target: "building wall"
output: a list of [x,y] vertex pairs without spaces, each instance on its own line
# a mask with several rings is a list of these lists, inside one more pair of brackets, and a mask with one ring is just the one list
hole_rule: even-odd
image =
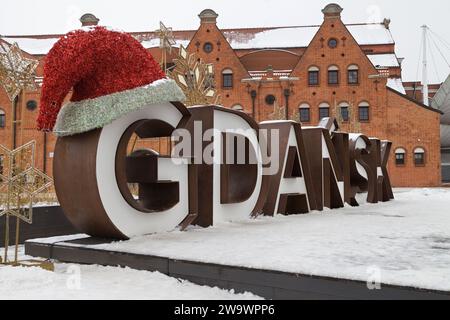
[[[46,173],[51,175],[52,168],[53,154],[54,147],[56,142],[56,138],[53,134],[40,132],[36,130],[36,120],[38,113],[38,108],[31,110],[27,109],[26,105],[28,101],[33,100],[39,104],[40,96],[40,90],[38,87],[36,91],[24,91],[17,97],[17,101],[15,105],[16,111],[16,119],[21,120],[16,123],[16,148],[33,140],[36,141],[35,158],[35,166]],[[0,88],[0,107],[5,113],[5,127],[0,129],[0,143],[9,149],[13,149],[13,104],[9,99],[3,88]],[[24,57],[28,58],[39,59],[39,64],[36,71],[37,75],[43,75],[44,57],[33,57],[23,52]],[[44,152],[44,136],[46,136],[46,149]],[[44,161],[44,154],[46,154],[46,158]]]
[[[420,81],[415,81],[417,82],[404,82],[403,84],[405,88],[406,94],[411,98],[421,103],[423,103],[423,87]],[[432,100],[439,89],[441,85],[442,84],[430,84],[429,87],[429,92],[428,96],[430,100],[430,106]]]
[[[228,107],[232,107],[238,104],[244,107],[246,112],[251,113],[251,99],[246,84],[241,82],[241,79],[249,78],[250,76],[248,72],[244,67],[235,52],[231,47],[224,36],[215,23],[202,21],[198,29],[187,48],[189,52],[195,52],[199,58],[205,62],[214,64],[215,75],[214,75],[216,87],[221,91],[221,103]],[[231,69],[233,73],[233,87],[228,89],[223,87],[222,76],[222,72],[226,69]],[[213,49],[209,54],[203,50],[205,43],[212,43]]]
[[[330,104],[330,116],[338,116],[340,102],[348,102],[353,116],[349,122],[341,124],[342,130],[350,132],[362,132],[369,136],[393,141],[393,147],[388,167],[391,177],[393,186],[438,186],[441,182],[439,139],[439,114],[386,88],[387,78],[378,76],[379,72],[367,58],[366,53],[382,53],[395,52],[394,44],[366,46],[359,46],[341,20],[339,15],[326,17],[318,32],[307,48],[267,50],[267,56],[260,50],[233,50],[213,19],[202,19],[199,28],[195,33],[187,49],[191,52],[195,52],[203,61],[214,64],[216,86],[221,96],[221,102],[225,107],[242,106],[245,112],[253,116],[259,122],[272,118],[277,107],[288,106],[289,118],[298,120],[298,107],[305,102],[311,107],[311,121],[302,125],[316,125],[319,120],[319,105],[325,102]],[[24,111],[23,134],[18,127],[18,145],[33,139],[37,141],[37,166],[44,170],[44,154],[47,155],[46,173],[51,174],[52,162],[51,155],[54,149],[55,136],[47,133],[47,148],[44,153],[44,134],[35,130],[35,121],[38,110],[30,111],[25,108],[18,108],[20,117],[20,110]],[[0,130],[0,142],[11,149],[12,139],[11,135],[12,117],[10,103],[4,91],[0,89],[0,105],[6,113],[6,127]],[[293,70],[288,79],[272,75],[270,71],[259,80],[253,79],[246,67],[259,69],[270,64],[274,66],[285,66],[292,64]],[[338,85],[327,85],[327,70],[332,64],[340,69],[340,80]],[[359,65],[359,83],[355,85],[347,84],[347,67],[353,64]],[[426,161],[423,167],[415,166],[413,160],[413,149],[420,146],[426,150]],[[308,70],[310,66],[317,66],[320,70],[320,84],[316,86],[308,86]],[[370,120],[362,123],[358,118],[358,105],[362,102],[369,103]],[[407,150],[406,164],[400,167],[395,165],[395,150],[398,146]],[[137,147],[151,145],[166,154],[170,148],[169,143],[165,140],[147,142]],[[230,68],[233,72],[233,88],[223,88],[222,72]],[[27,92],[19,101],[18,106],[31,99],[39,100],[39,92]],[[153,47],[150,51],[158,62],[161,58],[160,50]],[[330,38],[338,39],[338,47],[330,48],[327,43]],[[267,95],[275,95],[276,101],[272,106],[266,102]],[[203,50],[204,44],[208,42],[213,45],[213,50],[208,53]],[[37,74],[42,76],[43,57],[39,57],[41,61]],[[174,50],[169,60],[175,58],[177,50]],[[253,101],[251,95],[252,91],[257,93]],[[283,60],[277,61],[277,51]],[[288,49],[292,54],[285,54]],[[395,74],[398,70],[390,70]]]
[[[330,115],[338,117],[338,105],[342,102],[348,102],[355,118],[348,124],[344,123],[342,127],[345,131],[351,129],[361,131],[370,136],[376,136],[382,138],[385,134],[385,120],[386,106],[385,102],[386,80],[382,78],[370,79],[369,76],[379,74],[373,66],[340,19],[340,17],[325,19],[321,27],[297,65],[291,75],[300,79],[295,85],[292,100],[292,113],[301,104],[307,102],[311,107],[311,122],[306,125],[316,125],[319,120],[319,105],[324,102],[330,104]],[[308,86],[308,70],[312,65],[320,68],[320,86]],[[359,83],[355,85],[347,83],[347,70],[350,65],[357,65],[359,69]],[[368,122],[360,122],[358,118],[358,105],[365,101],[369,103],[370,118]],[[339,70],[339,85],[328,85],[328,70],[329,66],[337,66]],[[338,39],[338,47],[330,48],[327,43],[330,38]]]
[[[388,107],[387,128],[387,138],[393,142],[393,146],[388,168],[391,176],[392,184],[398,187],[437,186],[441,184],[440,123],[440,114],[418,106],[412,103],[397,93],[392,91],[388,91],[387,100]],[[419,147],[425,149],[425,166],[416,166],[414,163],[414,150]],[[406,160],[405,165],[399,166],[395,165],[395,159],[394,155],[397,148],[402,148],[406,150]]]

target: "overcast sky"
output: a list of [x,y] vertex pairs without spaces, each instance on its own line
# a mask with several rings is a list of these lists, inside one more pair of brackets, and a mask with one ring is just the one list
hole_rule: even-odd
[[[91,12],[101,19],[101,24],[129,31],[148,31],[156,29],[160,20],[175,29],[197,29],[199,22],[197,15],[202,9],[211,8],[219,14],[218,25],[223,28],[320,24],[323,18],[320,10],[331,1],[313,0],[163,0],[158,1],[142,0],[3,0],[0,9],[0,35],[22,34],[63,33],[81,26],[78,20],[83,13]],[[422,76],[417,72],[420,50],[421,31],[420,26],[426,24],[447,43],[443,44],[435,37],[439,50],[431,43],[429,57],[429,77],[432,82],[442,82],[450,72],[450,68],[445,60],[450,61],[450,30],[448,17],[450,13],[450,1],[446,0],[338,0],[337,2],[344,8],[343,19],[345,23],[382,21],[384,17],[392,18],[391,29],[395,40],[398,56],[406,58],[403,67],[404,71],[403,80],[414,80]],[[441,57],[440,50],[446,59]]]

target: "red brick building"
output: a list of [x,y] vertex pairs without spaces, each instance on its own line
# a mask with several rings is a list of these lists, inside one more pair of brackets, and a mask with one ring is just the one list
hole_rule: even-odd
[[[356,131],[393,141],[393,150],[388,166],[393,186],[437,186],[441,184],[439,125],[441,113],[407,96],[401,78],[401,60],[395,55],[395,43],[389,29],[390,21],[386,19],[378,24],[345,24],[341,19],[341,7],[332,3],[323,9],[323,21],[321,25],[309,26],[269,27],[241,29],[218,29],[217,22],[218,14],[208,9],[201,12],[199,29],[189,31],[173,31],[178,46],[182,44],[206,62],[214,64],[216,86],[221,96],[222,103],[225,107],[241,109],[259,121],[269,119],[276,108],[283,107],[286,117],[300,120],[305,126],[316,125],[321,117],[335,116],[341,120],[343,130]],[[18,120],[23,109],[23,140],[37,139],[39,166],[51,171],[53,149],[55,141],[53,135],[35,131],[34,124],[37,112],[30,100],[39,101],[39,92],[27,92],[17,101]],[[38,75],[42,75],[43,58],[60,35],[40,35],[36,36],[6,36],[0,39],[9,43],[17,42],[25,54],[41,60]],[[4,112],[6,120],[4,128],[0,128],[0,142],[8,146],[12,144],[12,111],[5,93],[0,90],[0,106]],[[132,33],[156,58],[160,59],[159,39],[155,32]],[[81,20],[86,25],[99,22],[91,15],[84,15]]]
[[[405,89],[407,95],[413,99],[421,103],[423,103],[423,91],[424,87],[421,82],[422,81],[410,81],[406,82],[402,82]],[[429,84],[428,87],[428,93],[429,101],[432,101],[436,93],[437,93],[441,86],[441,84]]]

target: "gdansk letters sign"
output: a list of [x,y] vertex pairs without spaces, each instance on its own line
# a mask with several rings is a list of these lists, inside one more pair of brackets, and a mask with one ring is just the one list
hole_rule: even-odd
[[[360,134],[339,132],[336,121],[330,118],[323,119],[317,127],[303,127],[295,121],[274,121],[258,123],[244,113],[216,106],[202,106],[187,108],[179,102],[151,105],[128,114],[102,128],[71,136],[59,137],[55,148],[54,169],[55,187],[61,205],[68,218],[81,232],[100,237],[126,239],[135,236],[171,230],[179,226],[183,228],[191,224],[207,227],[221,221],[237,221],[262,214],[272,216],[278,214],[304,214],[316,210],[342,208],[346,203],[357,207],[356,193],[367,192],[367,202],[374,203],[394,199],[386,167],[392,143]],[[143,138],[171,137],[173,144],[171,156],[163,156],[150,149],[141,149],[128,153],[129,140],[134,133]],[[131,192],[130,184],[137,186],[137,192]]]

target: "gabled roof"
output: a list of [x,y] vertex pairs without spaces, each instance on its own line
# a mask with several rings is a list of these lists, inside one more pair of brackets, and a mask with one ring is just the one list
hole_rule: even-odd
[[[276,27],[225,29],[221,29],[225,37],[233,49],[237,50],[242,49],[284,48],[300,48],[307,47],[320,27],[319,25],[314,25],[310,26],[298,26]],[[381,24],[350,24],[346,25],[349,30],[356,40],[359,45],[372,45],[395,44],[390,30]],[[27,36],[2,36],[1,39],[9,43],[17,42],[20,48],[27,53],[35,55],[45,55],[62,35],[31,35]],[[144,47],[149,48],[159,46],[159,39],[156,32],[132,32],[130,33],[143,43]],[[186,47],[197,30],[185,30],[183,31],[173,31],[177,45],[183,44]]]
[[[241,32],[239,29],[231,31],[223,31],[225,36],[234,49],[252,49],[275,48],[292,48],[307,47],[321,26],[319,24],[314,26],[298,26],[269,28],[264,30],[255,32]],[[390,30],[385,28],[384,24],[348,24],[347,27],[359,45],[372,45],[395,44]]]
[[438,113],[442,115],[443,113],[443,112],[439,110],[432,107],[430,107],[402,93],[388,86],[387,85],[387,90],[394,93],[403,98],[411,102],[412,102],[418,106],[428,110],[431,111]]

